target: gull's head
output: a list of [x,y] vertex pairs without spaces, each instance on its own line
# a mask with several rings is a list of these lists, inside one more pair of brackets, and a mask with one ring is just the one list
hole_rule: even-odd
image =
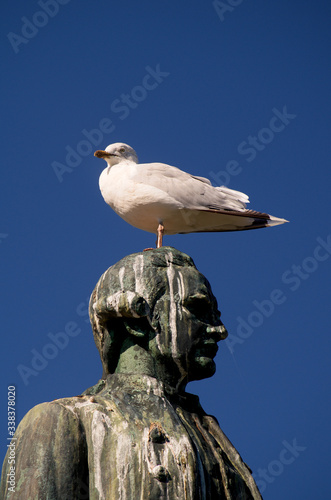
[[115,143],[110,145],[104,150],[97,150],[94,154],[96,157],[104,159],[108,164],[108,165],[112,166],[126,160],[131,161],[138,164],[138,158],[135,151],[128,145],[124,143]]

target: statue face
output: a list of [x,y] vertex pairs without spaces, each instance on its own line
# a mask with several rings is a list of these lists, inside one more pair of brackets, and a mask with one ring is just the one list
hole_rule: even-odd
[[150,340],[149,349],[154,358],[167,366],[170,371],[176,370],[180,379],[188,381],[197,380],[212,376],[215,372],[216,367],[213,361],[218,349],[217,342],[227,336],[226,330],[220,319],[220,314],[217,308],[217,302],[211,291],[210,286],[205,277],[194,268],[180,268],[170,267],[167,272],[168,282],[168,289],[162,297],[157,301],[153,315],[153,323],[159,333]]
[[[216,369],[214,359],[218,349],[217,342],[227,336],[226,330],[220,319],[217,302],[206,279],[195,267],[189,257],[174,249],[166,247],[157,250],[128,256],[107,270],[99,280],[92,295],[90,305],[90,314],[95,339],[103,364],[104,376],[115,371],[135,372],[137,370],[160,379],[179,390],[183,390],[187,382],[212,376]],[[135,343],[135,349],[131,349]]]

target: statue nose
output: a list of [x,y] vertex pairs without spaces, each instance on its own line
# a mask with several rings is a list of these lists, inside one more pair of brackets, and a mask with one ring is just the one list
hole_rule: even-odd
[[206,330],[208,336],[212,338],[216,341],[219,341],[224,339],[227,338],[228,334],[228,333],[224,325],[222,323],[221,325],[213,326],[208,326]]

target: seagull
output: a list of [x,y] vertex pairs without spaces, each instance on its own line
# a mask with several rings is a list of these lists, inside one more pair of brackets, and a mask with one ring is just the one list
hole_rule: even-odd
[[248,196],[241,192],[230,189],[224,186],[214,187],[207,178],[192,175],[176,167],[161,163],[151,163],[139,164],[137,155],[133,148],[124,143],[115,143],[108,146],[103,150],[98,150],[93,154],[98,158],[102,158],[107,162],[107,166],[102,172],[99,179],[100,190],[105,201],[117,214],[132,226],[157,235],[156,248],[161,248],[164,235],[181,234],[199,232],[214,232],[235,231],[262,228],[282,224],[289,221],[268,214],[246,209],[246,205],[249,201]]

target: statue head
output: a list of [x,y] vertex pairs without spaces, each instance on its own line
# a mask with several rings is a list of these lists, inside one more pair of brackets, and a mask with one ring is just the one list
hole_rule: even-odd
[[221,321],[216,299],[213,295],[208,281],[196,268],[191,258],[171,247],[160,248],[127,256],[111,267],[101,276],[92,294],[90,302],[90,315],[95,341],[100,354],[103,366],[103,378],[119,370],[120,361],[123,356],[130,357],[130,371],[143,373],[146,368],[148,373],[164,379],[172,385],[183,387],[190,381],[212,376],[215,370],[214,358],[218,350],[217,342],[228,335]]

